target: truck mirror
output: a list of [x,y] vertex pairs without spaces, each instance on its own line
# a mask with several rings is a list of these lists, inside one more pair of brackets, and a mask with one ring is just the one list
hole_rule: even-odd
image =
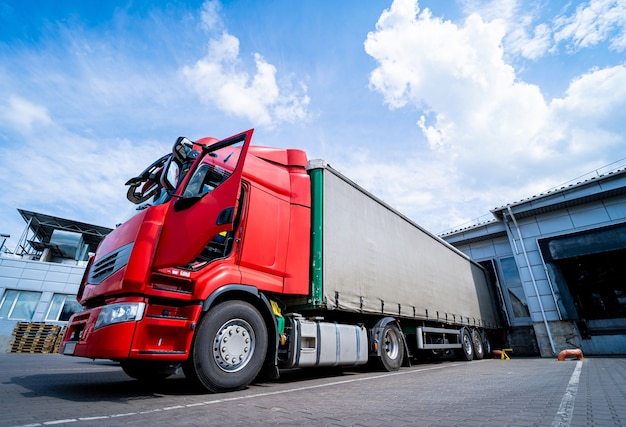
[[135,177],[129,180],[124,184],[129,186],[127,193],[127,199],[133,203],[138,204],[142,203],[160,192],[160,183],[162,180],[162,172],[167,161],[171,154],[168,154],[163,156],[145,169],[142,173]]
[[192,151],[194,151],[193,146],[193,142],[188,139],[189,138],[183,137],[178,137],[173,146],[172,152],[178,161],[182,164],[189,160],[191,156]]
[[161,175],[161,183],[162,187],[166,189],[166,191],[171,192],[175,190],[177,186],[180,173],[180,167],[177,161],[173,161],[174,156],[170,156],[165,165],[163,173]]

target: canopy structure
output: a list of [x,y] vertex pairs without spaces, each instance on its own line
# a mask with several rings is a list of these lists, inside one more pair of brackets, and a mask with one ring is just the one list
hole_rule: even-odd
[[112,229],[44,214],[20,209],[18,211],[27,224],[25,229],[20,238],[16,251],[18,254],[22,254],[36,252],[40,252],[47,248],[49,248],[56,252],[54,242],[51,242],[55,230],[79,234],[82,236],[83,243],[88,245],[88,251],[95,252],[98,245],[103,239]]

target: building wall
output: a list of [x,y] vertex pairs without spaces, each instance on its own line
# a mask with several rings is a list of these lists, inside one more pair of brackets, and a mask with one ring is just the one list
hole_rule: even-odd
[[[537,338],[541,341],[539,345],[543,355],[550,355],[545,338],[549,338],[539,302],[541,302],[557,354],[562,348],[582,347],[591,353],[603,354],[626,353],[623,336],[597,336],[587,339],[582,338],[574,323],[570,321],[562,321],[564,314],[557,304],[564,296],[557,286],[550,281],[546,271],[544,259],[538,244],[538,240],[571,234],[577,232],[594,230],[626,221],[626,198],[625,197],[578,206],[518,221],[520,231],[525,244],[527,254],[534,278],[534,284],[524,256],[516,255],[523,279],[525,291],[528,297]],[[511,236],[520,237],[517,233],[511,233]],[[535,283],[539,296],[535,291]]]
[[[524,206],[519,204],[510,210],[502,210],[502,220],[495,223],[475,227],[446,235],[442,237],[476,261],[495,260],[510,256],[514,257],[527,301],[535,339],[542,356],[550,356],[566,348],[582,348],[592,354],[626,354],[626,329],[623,334],[609,335],[600,335],[583,339],[576,322],[563,315],[563,298],[571,298],[571,295],[563,295],[563,286],[559,287],[550,278],[545,260],[538,243],[539,240],[562,236],[583,231],[593,231],[616,224],[626,224],[626,195],[616,195],[606,199],[580,203],[559,209],[524,217]],[[568,195],[556,193],[550,197],[528,203],[543,203],[545,207],[554,204],[564,205]],[[586,198],[603,188],[599,182],[590,189],[584,189]],[[611,184],[613,188],[626,187],[626,174],[620,182]],[[499,225],[505,233],[495,237],[490,237]],[[512,326],[516,326],[513,318]]]
[[39,293],[39,298],[34,308],[31,318],[11,318],[10,313],[6,313],[6,305],[0,315],[0,353],[4,353],[10,350],[11,334],[19,321],[35,322],[44,322],[54,324],[65,324],[66,322],[45,319],[48,314],[55,294],[62,295],[67,295],[68,301],[75,299],[85,268],[85,262],[73,262],[74,265],[26,260],[18,258],[0,258],[0,305],[9,291],[29,291]]

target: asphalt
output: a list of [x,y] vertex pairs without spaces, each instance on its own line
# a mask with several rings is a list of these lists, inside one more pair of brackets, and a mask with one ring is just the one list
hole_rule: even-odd
[[540,426],[626,426],[626,357],[587,357],[580,361],[514,357],[509,361],[494,359],[468,362],[448,361],[421,364],[392,373],[361,370],[341,370],[333,369],[284,371],[280,380],[255,383],[243,391],[220,394],[206,394],[190,387],[183,375],[177,375],[161,384],[147,385],[130,379],[112,361],[93,361],[56,355],[0,354],[0,426],[43,426],[50,425],[73,426],[197,426],[218,425],[241,426],[429,426],[436,427],[459,426],[465,427]]

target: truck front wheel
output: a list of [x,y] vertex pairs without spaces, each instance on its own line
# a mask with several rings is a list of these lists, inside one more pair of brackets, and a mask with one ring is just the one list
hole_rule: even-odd
[[263,365],[268,345],[266,325],[258,310],[250,304],[242,301],[227,301],[210,310],[202,319],[198,327],[190,358],[184,366],[184,371],[187,376],[198,382],[208,390],[212,392],[218,392],[242,389],[252,382],[259,373]]
[[403,361],[404,353],[404,341],[401,333],[398,327],[393,324],[393,321],[384,326],[381,343],[379,365],[385,370],[390,372],[399,370]]

